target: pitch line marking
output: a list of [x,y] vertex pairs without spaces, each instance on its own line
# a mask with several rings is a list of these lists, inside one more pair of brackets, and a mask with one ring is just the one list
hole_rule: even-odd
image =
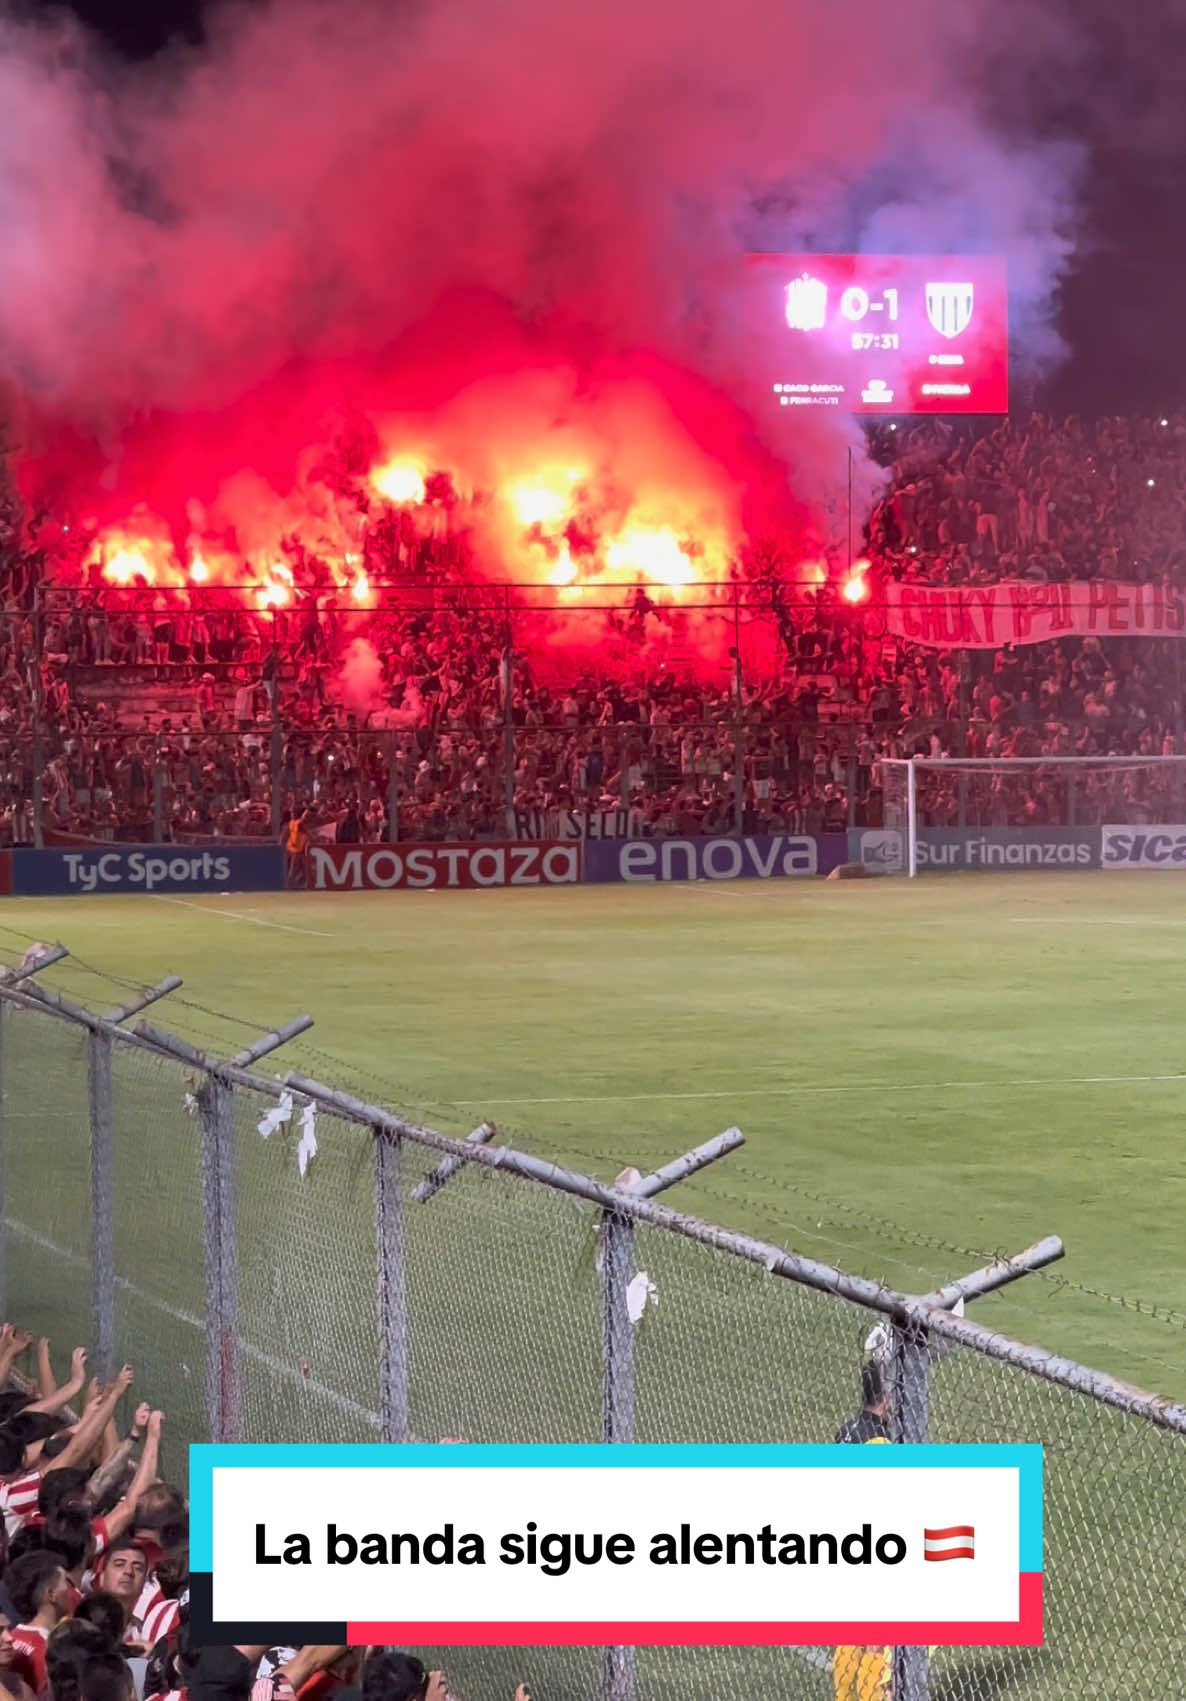
[[962,1090],[1021,1089],[1035,1087],[1060,1086],[1169,1083],[1186,1081],[1186,1073],[983,1080],[907,1083],[841,1083],[833,1085],[810,1084],[781,1087],[740,1087],[731,1089],[684,1092],[655,1092],[624,1094],[568,1095],[506,1098],[492,1095],[470,1100],[452,1099],[447,1102],[460,1107],[494,1105],[535,1105],[676,1100],[717,1100],[750,1097],[783,1097],[850,1093],[889,1092],[902,1093]]
[[1112,925],[1132,928],[1145,927],[1155,927],[1159,929],[1169,926],[1180,927],[1186,924],[1186,917],[1132,916],[1127,915],[1087,917],[1063,916],[1043,916],[1037,917],[1020,915],[1009,919],[1041,926],[1050,925],[1072,925],[1077,927],[1100,925]]
[[[238,1344],[243,1356],[261,1365],[271,1373],[298,1388],[315,1394],[331,1405],[363,1420],[370,1428],[379,1429],[380,1415],[368,1407],[308,1376],[296,1367],[256,1347],[239,1337]],[[125,1278],[116,1275],[113,1282],[116,1288],[173,1320],[201,1333],[207,1327],[203,1318],[144,1290]],[[16,1239],[25,1241],[80,1270],[89,1270],[88,1261],[58,1244],[48,1237],[13,1217],[2,1217],[0,1223]]]
[[291,924],[278,923],[262,919],[251,913],[204,906],[189,900],[162,894],[150,894],[155,900],[193,909],[202,914],[243,921],[253,925],[317,937],[336,939],[340,935],[328,931],[311,929]]

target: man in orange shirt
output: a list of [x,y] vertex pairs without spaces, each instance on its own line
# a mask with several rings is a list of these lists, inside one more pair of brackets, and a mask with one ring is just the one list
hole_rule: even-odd
[[298,813],[295,808],[285,830],[284,845],[287,861],[287,878],[290,887],[303,887],[307,884],[306,871],[306,859],[309,842],[307,827],[309,812],[306,808]]

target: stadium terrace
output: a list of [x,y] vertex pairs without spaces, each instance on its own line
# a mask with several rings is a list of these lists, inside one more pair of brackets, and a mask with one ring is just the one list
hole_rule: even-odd
[[[275,840],[296,812],[311,842],[390,843],[557,836],[557,822],[595,836],[621,811],[630,836],[817,833],[884,824],[879,762],[912,754],[980,757],[1157,756],[1182,753],[1182,664],[1169,619],[1186,585],[1178,506],[1186,497],[1186,422],[1178,419],[1080,422],[1037,417],[985,426],[870,427],[872,451],[886,463],[890,483],[867,523],[857,600],[843,555],[804,560],[791,534],[705,543],[694,530],[659,529],[634,557],[582,530],[580,486],[517,486],[502,557],[459,508],[449,476],[398,477],[399,462],[365,481],[366,527],[336,559],[293,537],[275,595],[219,583],[210,550],[175,572],[172,542],[114,544],[9,495],[0,508],[0,552],[8,590],[0,622],[0,841],[7,844]],[[924,824],[1056,825],[1071,819],[1064,781],[1039,768],[980,789],[929,784],[919,794]],[[1178,818],[1155,772],[1130,769],[1124,780],[1086,782],[1074,802],[1080,824],[1139,808],[1149,820]],[[1012,609],[987,648],[978,627],[917,630],[914,603],[987,605]],[[514,581],[523,548],[541,569],[538,581]],[[560,548],[573,566],[555,578]]]

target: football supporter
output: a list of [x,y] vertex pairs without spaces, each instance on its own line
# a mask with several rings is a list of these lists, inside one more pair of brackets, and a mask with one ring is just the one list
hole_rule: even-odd
[[[833,1659],[834,1701],[891,1701],[893,1648],[846,1645],[836,1648]],[[840,1444],[888,1444],[891,1440],[888,1429],[889,1403],[880,1364],[872,1360],[863,1365],[861,1375],[862,1406],[860,1412],[841,1426],[834,1438]]]
[[[888,480],[868,523],[869,603],[844,609],[832,585],[805,589],[793,546],[759,539],[737,565],[747,619],[770,639],[744,663],[742,681],[672,636],[673,611],[640,600],[606,614],[596,644],[534,655],[526,637],[507,666],[506,608],[437,509],[431,534],[387,546],[384,524],[371,529],[373,606],[345,611],[329,599],[320,567],[281,619],[248,606],[204,609],[190,593],[104,587],[82,568],[77,529],[48,543],[13,495],[0,522],[0,563],[14,589],[0,617],[0,843],[30,843],[34,756],[41,762],[42,827],[48,833],[102,840],[268,838],[280,822],[309,810],[308,832],[342,842],[525,836],[523,821],[585,810],[635,809],[648,836],[734,830],[754,833],[878,826],[877,756],[1181,753],[1182,690],[1177,642],[1117,636],[991,651],[942,650],[886,637],[883,590],[890,582],[968,586],[1010,578],[1041,584],[1093,579],[1186,586],[1180,517],[1186,498],[1186,423],[1181,420],[1056,420],[1039,415],[981,426],[928,423],[871,438]],[[1072,805],[1047,787],[1013,788],[982,802],[1010,825],[1065,820]],[[37,740],[27,670],[35,589],[45,622]],[[347,653],[361,637],[375,658],[365,701],[345,692]],[[1092,793],[1073,804],[1079,824],[1109,804]],[[921,799],[939,826],[958,798]]]
[[47,1688],[46,1648],[50,1633],[69,1614],[71,1599],[69,1578],[58,1554],[48,1550],[28,1552],[10,1563],[5,1573],[5,1586],[19,1619],[11,1631],[15,1654],[12,1666],[38,1696]]

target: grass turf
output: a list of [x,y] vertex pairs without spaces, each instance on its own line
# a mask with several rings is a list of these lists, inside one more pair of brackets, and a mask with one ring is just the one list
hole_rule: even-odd
[[[203,1044],[238,1046],[248,1030],[216,1020],[195,1004],[269,1024],[307,1008],[318,1026],[281,1058],[457,1131],[490,1115],[517,1144],[610,1175],[627,1163],[649,1168],[736,1122],[747,1147],[670,1195],[670,1202],[915,1291],[1052,1231],[1064,1236],[1069,1255],[1048,1280],[1030,1278],[977,1310],[997,1326],[1166,1392],[1185,1395],[1186,1264],[1180,1234],[1186,1200],[1186,1061],[1177,1014],[1186,982],[1186,889],[1160,874],[1044,874],[840,885],[806,882],[454,894],[258,895],[173,901],[114,898],[10,901],[1,919],[15,933],[63,941],[88,965],[135,981],[182,973],[187,1006],[169,1000],[153,1016]],[[101,1007],[121,993],[67,964],[45,979]]]
[[[104,974],[145,982],[175,970],[187,983],[157,1019],[223,1052],[304,1007],[318,1028],[281,1055],[292,1064],[459,1131],[491,1114],[516,1143],[611,1176],[628,1161],[647,1169],[736,1121],[748,1146],[671,1194],[672,1202],[916,1291],[1052,1230],[1067,1238],[1068,1262],[975,1308],[998,1327],[1180,1395],[1186,1284],[1179,1234],[1184,1185],[1179,1123],[1186,1085],[1174,1021],[1186,900],[1168,877],[1051,874],[844,885],[809,883],[496,893],[17,901],[5,907],[3,940],[62,937],[75,959],[44,978],[101,1009],[125,996]],[[934,1439],[1043,1440],[1047,1445],[1050,1614],[1044,1651],[936,1657],[936,1699],[1166,1693],[1181,1620],[1183,1452],[1171,1438],[968,1354],[936,1367],[930,1414]],[[489,1440],[597,1439],[599,1323],[591,1216],[557,1196],[468,1170],[423,1210],[407,1211],[413,1434]],[[244,1438],[368,1439],[377,1395],[370,1156],[356,1131],[319,1118],[319,1160],[301,1184],[291,1150],[254,1134],[260,1106],[240,1104],[238,1159]],[[636,1248],[661,1296],[637,1337],[637,1435],[642,1440],[826,1439],[852,1405],[862,1314],[645,1229]],[[115,1060],[118,1338],[136,1357],[146,1392],[165,1387],[173,1436],[202,1433],[205,1373],[197,1137],[182,1108],[185,1070],[118,1048]],[[27,1227],[9,1246],[10,1289],[23,1322],[62,1335],[62,1307],[86,1327],[85,1056],[77,1033],[43,1018],[9,1017],[5,1035],[9,1211]],[[698,1655],[641,1654],[644,1696],[710,1697],[741,1675],[750,1689],[816,1701],[828,1692],[826,1666],[795,1654]],[[595,1653],[544,1651],[448,1662],[470,1696],[508,1692],[512,1671],[559,1701],[592,1693]],[[1153,1544],[1175,1586],[1131,1613],[1116,1582],[1142,1573]],[[430,1160],[406,1152],[405,1194]]]

